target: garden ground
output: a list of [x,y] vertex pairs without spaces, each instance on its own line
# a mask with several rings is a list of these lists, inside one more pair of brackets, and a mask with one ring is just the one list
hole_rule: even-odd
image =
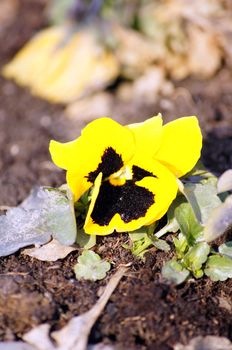
[[[116,346],[116,349],[148,349],[171,350],[176,342],[186,343],[193,337],[200,335],[212,335],[225,336],[232,340],[232,304],[231,300],[232,280],[214,283],[205,277],[198,281],[192,280],[177,287],[165,284],[160,274],[164,260],[170,259],[170,255],[153,249],[146,255],[146,263],[135,260],[130,253],[120,245],[127,240],[127,235],[117,234],[100,239],[96,252],[113,263],[112,273],[120,264],[133,262],[128,273],[121,281],[91,333],[90,343],[105,342]],[[31,96],[27,90],[18,87],[12,82],[0,78],[0,206],[14,206],[20,203],[35,184],[57,186],[65,182],[64,173],[51,164],[48,149],[49,139],[65,141],[76,137],[84,123],[64,117],[63,106],[55,106]],[[97,301],[99,288],[106,284],[107,279],[99,282],[80,282],[76,280],[72,269],[80,252],[72,252],[66,259],[53,263],[43,262],[24,256],[20,253],[0,259],[0,340],[14,340],[19,338],[34,326],[46,322],[50,323],[53,329],[59,329],[72,317],[88,310]],[[232,74],[226,69],[222,69],[215,77],[207,81],[200,81],[192,79],[176,83],[176,92],[170,100],[160,100],[155,105],[127,106],[123,104],[116,104],[113,113],[126,123],[142,120],[159,112],[163,113],[165,121],[185,115],[198,114],[204,135],[203,162],[218,175],[232,166]],[[36,31],[46,25],[42,15],[44,5],[42,0],[21,0],[15,23],[0,29],[0,65],[5,64],[31,36]]]

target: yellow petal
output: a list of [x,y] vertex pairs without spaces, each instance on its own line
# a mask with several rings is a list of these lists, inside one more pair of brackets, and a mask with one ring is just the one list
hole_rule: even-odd
[[78,145],[79,139],[69,142],[65,143],[61,143],[54,140],[50,141],[49,149],[52,159],[53,162],[59,167],[66,170],[72,167],[73,159],[75,159],[76,155],[76,150],[78,149]]
[[24,46],[10,63],[4,67],[3,72],[5,77],[15,79],[19,84],[29,86],[33,93],[47,99],[52,102],[59,102],[66,103],[89,93],[100,89],[107,85],[117,77],[119,70],[119,66],[117,60],[113,54],[100,45],[96,38],[95,34],[88,30],[84,30],[73,33],[73,28],[67,26],[61,26],[53,27],[41,31]]
[[4,66],[3,71],[3,75],[7,78],[12,78],[16,80],[18,84],[25,85],[29,85],[33,84],[35,80],[44,75],[48,66],[52,63],[52,56],[55,50],[64,37],[66,33],[63,27],[51,27],[51,28],[43,30],[30,40],[16,55],[11,62]]
[[[115,231],[120,232],[133,231],[144,225],[147,225],[161,218],[167,211],[170,205],[176,196],[178,188],[175,177],[168,169],[157,162],[153,163],[153,167],[149,166],[149,160],[145,169],[157,177],[152,176],[144,177],[142,180],[135,183],[136,187],[148,190],[148,195],[153,194],[154,201],[148,208],[145,214],[135,219],[128,221],[127,213],[116,213],[107,225],[99,225],[93,218],[93,212],[96,206],[98,207],[98,213],[101,212],[101,204],[98,200],[101,190],[101,186],[99,190],[100,183],[98,181],[98,185],[92,197],[91,207],[89,209],[88,215],[84,226],[85,232],[89,234],[104,235],[108,235]],[[139,201],[137,196],[133,201],[133,193],[130,193],[130,203],[123,203],[124,207],[130,206],[129,213],[136,212],[142,203],[148,198],[140,196]],[[104,222],[104,214],[107,217],[112,216],[112,207],[110,207],[110,197],[106,197],[107,205],[102,211],[103,220]],[[116,209],[120,207],[120,203],[111,203]],[[105,187],[105,182],[100,185]],[[125,215],[126,220],[123,219]],[[123,198],[121,197],[119,201]]]
[[136,145],[136,153],[134,159],[136,161],[144,157],[144,155],[149,156],[149,155],[153,156],[161,146],[163,130],[162,127],[162,123],[163,123],[161,114],[153,117],[145,121],[140,123],[136,123],[128,125],[128,126],[132,131],[135,137]]
[[91,196],[91,200],[87,215],[85,221],[84,228],[87,222],[88,223],[91,218],[90,218],[92,211],[93,211],[96,200],[99,193],[102,180],[102,173],[99,173],[99,174],[96,179],[94,183],[94,184]]
[[136,182],[138,185],[146,188],[155,194],[155,202],[149,209],[146,215],[146,218],[140,227],[144,225],[149,225],[154,222],[160,219],[167,211],[170,205],[177,195],[178,187],[177,181],[175,175],[165,166],[164,166],[159,162],[153,160],[147,157],[143,157],[139,162],[134,164],[140,168],[154,175],[156,177],[146,176],[141,180]]
[[163,133],[162,146],[158,150],[154,157],[159,161],[170,169],[177,177],[181,177],[193,168],[200,157],[200,154],[202,146],[202,136],[198,121],[196,117],[192,116],[193,117],[184,117],[173,121],[163,126]]
[[[109,118],[100,118],[90,123],[83,129],[80,138],[70,143],[62,144],[52,141],[50,145],[50,150],[54,163],[67,170],[67,182],[73,193],[76,201],[78,200],[83,193],[91,187],[97,176],[101,171],[104,176],[108,176],[117,171],[126,163],[131,159],[134,153],[135,145],[133,133],[126,127],[121,126],[120,124]],[[105,164],[101,163],[105,160]]]
[[59,102],[69,102],[85,94],[98,89],[106,85],[114,79],[118,74],[118,64],[115,58],[110,52],[106,52],[104,48],[100,46],[95,37],[91,32],[86,30],[87,31],[80,31],[75,34],[58,50],[54,51],[54,55],[51,57],[51,61],[43,75],[41,75],[33,85],[33,90],[38,94],[52,101]]

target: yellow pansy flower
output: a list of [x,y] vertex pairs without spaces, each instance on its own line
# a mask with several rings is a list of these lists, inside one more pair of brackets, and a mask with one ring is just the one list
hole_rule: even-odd
[[91,200],[84,226],[85,232],[89,234],[106,235],[115,232],[133,231],[144,225],[148,225],[160,219],[167,211],[170,205],[176,196],[178,188],[176,178],[182,176],[192,169],[199,158],[202,145],[202,136],[196,117],[186,117],[178,119],[163,126],[162,116],[158,115],[141,123],[124,126],[109,118],[100,118],[87,125],[83,130],[80,137],[73,141],[64,144],[54,141],[50,142],[50,150],[53,162],[58,166],[67,170],[67,182],[77,202],[83,194],[91,188]]

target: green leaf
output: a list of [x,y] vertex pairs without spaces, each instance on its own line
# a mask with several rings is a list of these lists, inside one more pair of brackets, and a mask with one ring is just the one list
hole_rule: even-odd
[[153,245],[158,249],[166,252],[170,251],[170,247],[168,243],[164,240],[160,239],[155,239],[157,240],[153,240]]
[[182,265],[182,264],[174,259],[165,263],[165,264],[162,269],[162,276],[166,279],[175,284],[180,284],[186,280],[189,275],[189,271],[185,268]]
[[158,238],[162,237],[165,234],[169,232],[174,233],[178,231],[180,227],[175,217],[175,210],[183,201],[184,196],[178,196],[173,202],[169,208],[167,214],[167,223],[165,226],[155,233],[155,236]]
[[96,245],[96,235],[90,235],[85,233],[84,229],[79,229],[77,230],[77,234],[76,243],[82,248],[83,248],[87,250],[92,248],[92,247]]
[[183,261],[185,266],[192,271],[195,272],[201,269],[203,264],[206,262],[208,255],[210,251],[210,246],[205,242],[200,242],[202,243],[197,243],[197,244],[190,248],[186,255],[184,256]]
[[183,193],[190,204],[196,217],[199,222],[204,225],[208,219],[211,214],[213,209],[217,207],[221,204],[221,200],[217,195],[217,190],[216,183],[213,183],[212,180],[205,183],[199,183],[195,184],[193,183],[188,183],[184,185]]
[[145,238],[147,235],[147,229],[145,227],[141,227],[141,228],[135,231],[129,233],[129,237],[133,243],[134,242],[135,242]]
[[229,241],[225,243],[221,245],[220,245],[218,249],[220,254],[224,255],[232,259],[232,241]]
[[[151,238],[149,238],[147,234],[144,234],[140,239],[132,241],[133,243],[131,250],[132,254],[137,256],[142,258],[145,252],[149,247],[153,245]],[[132,234],[133,236],[133,233]]]
[[206,267],[204,271],[207,276],[210,277],[211,280],[216,281],[224,281],[229,278],[232,278],[232,261],[229,257],[217,255],[213,255],[211,256],[210,256],[207,262]]
[[182,258],[186,252],[186,251],[188,248],[188,243],[186,237],[181,232],[178,236],[178,238],[174,237],[173,236],[173,240],[175,247],[178,258]]
[[52,237],[57,239],[61,243],[65,245],[70,245],[74,243],[76,238],[76,221],[74,213],[73,202],[62,190],[45,187],[35,187],[29,196],[19,207],[8,210],[6,215],[0,215],[0,256],[5,256],[13,253],[19,249],[29,245],[39,245],[47,243]]
[[74,271],[78,280],[82,279],[94,281],[99,280],[105,278],[106,274],[110,269],[110,263],[106,261],[102,260],[100,256],[92,251],[88,250],[85,250],[78,259],[78,263],[74,266]]
[[204,231],[204,237],[205,241],[210,242],[216,239],[222,235],[232,224],[232,195],[231,195],[226,199],[227,200],[218,207],[214,209],[206,224]]
[[197,240],[202,236],[203,227],[199,224],[189,203],[181,203],[175,210],[175,216],[178,223],[181,231],[186,238],[189,245],[194,245]]
[[76,227],[76,220],[75,216],[73,199],[69,189],[65,191],[59,189],[46,187],[41,187],[33,193],[33,191],[31,195],[26,201],[21,204],[25,209],[25,202],[28,210],[29,207],[29,199],[31,205],[30,209],[38,210],[38,204],[40,207],[42,218],[40,218],[44,220],[44,225],[41,225],[41,229],[50,231],[53,237],[58,240],[61,244],[70,245],[74,243],[76,239],[77,228]]
[[204,273],[205,272],[201,269],[198,270],[193,272],[193,273],[196,278],[200,278],[203,277]]
[[170,250],[170,247],[168,243],[164,240],[159,239],[155,236],[157,235],[147,233],[148,231],[152,232],[155,230],[154,229],[153,225],[149,225],[151,226],[143,227],[131,233],[129,233],[129,236],[133,244],[131,250],[132,254],[137,255],[135,256],[143,257],[144,254],[151,245],[155,246],[156,248],[167,252],[168,251]]
[[75,202],[74,206],[75,210],[75,214],[79,223],[83,225],[87,214],[91,198],[90,191],[91,190],[89,190],[85,192],[77,202]]

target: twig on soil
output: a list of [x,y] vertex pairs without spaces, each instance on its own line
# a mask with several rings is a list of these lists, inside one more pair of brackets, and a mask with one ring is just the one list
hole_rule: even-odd
[[0,276],[25,276],[29,274],[29,272],[9,272],[5,273],[1,273]]

